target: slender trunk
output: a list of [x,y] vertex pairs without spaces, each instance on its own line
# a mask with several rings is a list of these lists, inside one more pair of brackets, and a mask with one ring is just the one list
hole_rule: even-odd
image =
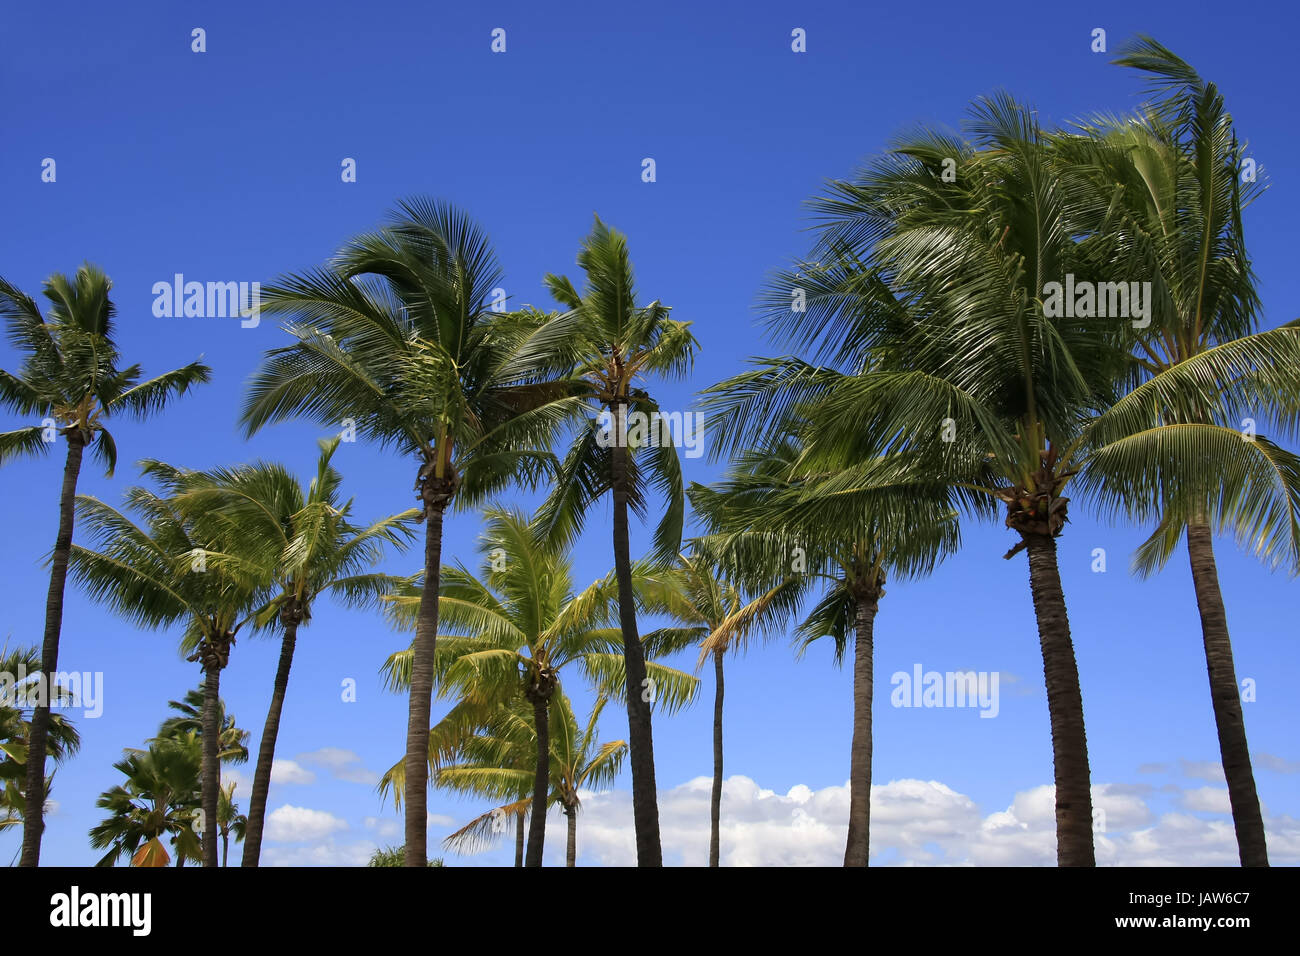
[[29,731],[23,833],[20,866],[33,867],[39,865],[45,797],[45,765],[50,717],[51,678],[57,671],[59,645],[66,578],[74,527],[76,488],[84,450],[84,440],[78,430],[67,433],[68,449],[60,495],[58,528],[52,556],[41,661],[41,685],[45,692],[38,695]]
[[438,618],[438,601],[443,518],[445,502],[426,506],[425,572],[414,641],[405,758],[405,866],[423,868],[427,866],[427,796],[430,717]]
[[567,818],[567,834],[566,867],[576,867],[576,839],[577,805],[566,805],[564,811]]
[[273,692],[261,739],[252,786],[242,862],[242,867],[257,867],[259,863],[265,812],[280,721],[295,649],[298,621],[292,615],[285,624],[280,656],[273,686]]
[[204,695],[202,717],[201,805],[203,816],[203,827],[201,837],[204,867],[217,867],[217,814],[220,779],[218,754],[220,729],[218,722],[220,666],[211,661],[212,654],[207,656],[204,666]]
[[1090,773],[1079,677],[1059,572],[1055,537],[1046,534],[1026,533],[1023,537],[1027,548],[1031,587],[1041,646],[1053,745],[1058,866],[1094,866]]
[[709,860],[709,867],[718,867],[720,855],[720,811],[723,782],[723,722],[724,678],[723,651],[717,648],[713,653],[715,670],[715,698],[713,724],[713,759],[714,771],[710,806],[711,824]]
[[853,731],[851,747],[849,826],[844,861],[846,867],[868,867],[870,846],[869,835],[873,745],[872,727],[874,622],[878,607],[878,596],[874,593],[857,597],[855,604],[855,645],[853,679]]
[[221,835],[222,845],[222,867],[228,867],[229,845],[229,832],[223,831]]
[[1222,764],[1227,782],[1240,858],[1242,866],[1268,866],[1265,832],[1251,764],[1230,639],[1213,550],[1211,529],[1203,525],[1191,525],[1187,531],[1188,550],[1202,627],[1204,647]]
[[522,812],[516,815],[516,832],[515,867],[523,867],[525,844],[525,814]]
[[547,799],[549,792],[549,732],[548,699],[537,694],[533,700],[534,716],[538,750],[532,799],[532,815],[525,863],[525,867],[541,867],[544,845]]
[[[638,866],[662,867],[662,859],[655,779],[650,702],[654,695],[653,685],[647,681],[644,655],[637,629],[632,580],[628,520],[627,448],[619,443],[612,449],[613,521],[613,539],[626,678],[626,699],[629,722],[629,754],[632,778],[634,820]],[[618,412],[621,422],[626,408],[621,405]]]

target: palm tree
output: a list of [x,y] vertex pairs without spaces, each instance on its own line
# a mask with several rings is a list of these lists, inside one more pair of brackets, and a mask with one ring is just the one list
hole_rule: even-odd
[[[890,454],[839,472],[814,473],[801,453],[801,437],[789,436],[738,456],[728,476],[716,486],[692,485],[691,500],[713,532],[695,542],[707,561],[730,568],[752,587],[772,587],[769,607],[758,606],[754,614],[789,610],[801,594],[821,584],[820,598],[795,631],[805,646],[826,635],[834,641],[836,664],[841,664],[853,642],[853,729],[850,757],[850,807],[844,866],[868,866],[871,786],[874,626],[887,577],[910,578],[926,575],[959,544],[957,519],[945,487],[928,476],[919,480],[910,461]],[[704,641],[702,657],[745,641],[756,628],[742,619],[733,628],[719,627]]]
[[95,865],[111,866],[123,856],[129,856],[131,867],[163,867],[171,861],[162,840],[167,837],[177,853],[177,866],[183,865],[186,859],[202,860],[204,852],[196,835],[201,811],[198,787],[203,756],[198,733],[192,730],[172,737],[158,737],[149,742],[148,750],[129,750],[113,767],[126,777],[126,781],[105,791],[95,803],[109,815],[90,831],[91,847],[109,850]]
[[1214,714],[1242,866],[1268,865],[1264,826],[1252,770],[1226,617],[1212,545],[1214,530],[1234,530],[1242,543],[1273,563],[1300,564],[1300,460],[1254,432],[1243,436],[1244,421],[1268,408],[1280,429],[1295,430],[1295,369],[1300,361],[1300,329],[1293,324],[1258,332],[1259,304],[1242,228],[1242,208],[1262,190],[1262,182],[1239,175],[1245,154],[1218,88],[1158,42],[1141,37],[1116,62],[1149,73],[1157,99],[1134,117],[1101,118],[1059,138],[1058,146],[1113,209],[1106,229],[1094,242],[1098,272],[1151,279],[1151,324],[1135,334],[1134,361],[1142,382],[1091,423],[1091,457],[1079,483],[1097,493],[1109,512],[1158,525],[1135,557],[1135,567],[1143,576],[1162,568],[1185,536],[1199,611]]
[[[474,733],[459,732],[450,757],[434,768],[434,786],[482,798],[508,800],[470,821],[443,840],[446,848],[469,853],[494,842],[512,818],[520,825],[533,805],[534,768],[537,764],[537,732],[530,706],[518,699],[495,708]],[[568,697],[562,692],[555,694],[550,712],[548,773],[550,786],[547,805],[560,805],[567,819],[566,866],[576,866],[576,818],[581,805],[580,790],[614,783],[628,749],[625,740],[597,743],[597,724],[608,697],[599,695],[584,728],[578,725]],[[381,780],[381,791],[391,789],[400,805],[402,764],[398,764]],[[523,829],[518,825],[516,839],[516,866],[523,866]],[[454,721],[434,728],[448,735],[458,732]]]
[[[0,465],[16,457],[46,452],[61,432],[68,446],[60,494],[58,530],[52,554],[40,672],[46,675],[56,674],[69,550],[73,536],[76,489],[85,450],[90,447],[111,477],[117,459],[116,444],[104,421],[119,414],[142,419],[165,408],[171,399],[210,379],[210,369],[198,361],[142,382],[140,365],[120,367],[113,326],[115,308],[110,299],[111,281],[97,268],[86,263],[72,278],[56,272],[45,281],[43,291],[50,304],[44,317],[34,299],[0,278],[0,312],[11,344],[25,355],[17,375],[0,369],[0,405],[21,415],[42,418],[41,424],[0,433]],[[49,706],[38,703],[32,719],[21,866],[38,866],[43,820],[45,762],[50,721]]]
[[679,626],[658,630],[647,636],[646,643],[664,652],[691,644],[708,644],[714,649],[701,652],[701,664],[706,657],[712,657],[715,679],[715,694],[713,718],[713,778],[711,794],[709,867],[718,867],[720,858],[720,817],[723,781],[723,743],[724,659],[727,650],[741,650],[753,632],[768,632],[794,611],[802,589],[798,578],[790,578],[746,600],[745,590],[728,577],[718,565],[702,553],[680,555],[676,566],[660,578],[661,586],[652,590],[648,603],[650,609],[669,614]]
[[[565,667],[574,663],[601,691],[617,693],[625,684],[624,657],[619,653],[620,633],[615,629],[617,584],[612,575],[575,594],[570,556],[539,538],[537,527],[518,511],[494,507],[485,512],[486,528],[479,545],[486,558],[479,578],[462,566],[444,568],[440,580],[440,620],[463,631],[461,636],[444,636],[435,662],[440,694],[461,696],[452,716],[467,728],[521,694],[531,707],[536,738],[532,807],[545,807],[550,786],[550,707]],[[644,664],[662,707],[670,712],[691,700],[698,682],[688,674],[656,663]],[[417,616],[422,599],[415,585],[391,600],[395,622],[408,627]],[[525,866],[541,866],[545,831],[545,812],[532,813]],[[407,684],[414,649],[392,655],[385,666],[389,686],[399,690]],[[633,586],[644,580],[646,568],[635,568]]]
[[[176,501],[141,487],[129,489],[125,499],[144,519],[143,527],[95,497],[77,496],[78,512],[98,549],[73,546],[69,568],[90,594],[130,620],[151,629],[182,623],[181,651],[200,664],[204,675],[202,714],[202,843],[204,867],[216,867],[221,738],[220,676],[237,636],[269,598],[272,586],[264,555],[242,557],[227,548],[233,541],[216,538],[218,523],[186,516]],[[166,482],[166,470],[154,463],[153,470]]]
[[1075,237],[1096,235],[1104,225],[1107,204],[1051,149],[1033,111],[1000,94],[972,108],[972,144],[942,133],[917,132],[851,181],[836,181],[812,204],[822,223],[812,260],[776,275],[765,296],[773,328],[801,341],[821,364],[790,358],[771,360],[723,385],[714,414],[738,440],[768,428],[792,407],[811,420],[809,456],[820,469],[871,460],[882,452],[906,452],[951,486],[967,508],[982,510],[1001,502],[1006,524],[1018,537],[1006,558],[1026,550],[1051,720],[1059,864],[1094,866],[1089,765],[1077,666],[1056,554],[1056,541],[1068,518],[1067,486],[1086,457],[1081,431],[1091,415],[1110,406],[1132,375],[1121,321],[1048,312],[1048,283],[1088,269],[1088,248]]
[[258,866],[275,746],[299,628],[311,619],[315,599],[329,592],[353,607],[374,601],[395,586],[397,579],[370,569],[382,559],[385,544],[403,547],[413,536],[409,524],[420,515],[414,508],[361,528],[351,521],[351,501],[341,500],[342,475],[330,464],[340,442],[339,437],[322,441],[315,477],[306,488],[281,464],[261,462],[232,469],[184,472],[153,462],[145,470],[165,478],[175,490],[174,500],[188,513],[218,523],[237,546],[231,549],[235,554],[263,556],[279,591],[256,615],[259,626],[280,625],[283,633],[280,656],[254,774],[244,847],[243,866]]
[[655,558],[668,564],[680,548],[685,506],[680,465],[672,436],[657,417],[659,406],[641,386],[647,376],[681,377],[690,370],[697,345],[688,323],[669,319],[669,308],[657,301],[639,306],[626,237],[597,220],[576,258],[586,277],[581,294],[568,278],[549,274],[545,281],[551,294],[567,311],[545,325],[552,353],[572,360],[584,405],[575,413],[575,442],[561,465],[559,478],[539,515],[540,534],[558,542],[569,543],[581,532],[586,511],[608,491],[613,497],[613,544],[625,667],[628,681],[623,693],[627,706],[638,866],[662,866],[654,767],[652,730],[643,647],[638,635],[629,538],[629,509],[645,517],[652,486],[664,499],[664,514],[654,534]]
[[[46,689],[33,686],[40,673],[40,655],[37,647],[10,647],[7,642],[0,650],[0,714],[0,810],[0,831],[21,825],[26,811],[26,768],[36,694]],[[74,755],[80,747],[79,733],[69,719],[60,714],[51,714],[47,739],[48,755],[57,765]],[[48,689],[51,706],[76,703],[67,689],[53,683]],[[45,777],[44,793],[48,802],[53,773]],[[26,679],[18,680],[19,675],[26,675]]]
[[[263,291],[262,309],[294,317],[287,329],[297,341],[270,353],[251,381],[242,417],[250,435],[272,422],[303,416],[331,428],[352,423],[361,435],[415,459],[415,488],[425,526],[424,569],[436,596],[444,514],[450,505],[471,506],[511,483],[532,481],[552,458],[545,449],[568,388],[539,378],[537,325],[524,314],[493,314],[487,301],[502,275],[486,236],[465,214],[447,204],[420,198],[403,201],[383,229],[352,239],[329,266],[282,279]],[[413,790],[407,803],[405,844],[408,865],[423,867],[427,862],[426,745],[429,729],[438,618],[438,602],[430,598],[420,610],[408,710],[406,771]]]
[[229,841],[232,834],[238,842],[246,838],[248,822],[248,817],[240,813],[238,807],[234,802],[234,791],[237,785],[235,781],[222,785],[219,796],[217,823],[222,845],[222,867],[228,867]]

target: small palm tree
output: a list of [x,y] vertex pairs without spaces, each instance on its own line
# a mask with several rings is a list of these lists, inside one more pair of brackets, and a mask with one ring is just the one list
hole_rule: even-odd
[[222,845],[222,867],[228,867],[230,837],[233,835],[237,842],[246,839],[248,817],[240,812],[234,801],[234,792],[237,785],[234,780],[222,786],[219,797],[217,817],[217,823]]
[[[425,525],[424,570],[436,596],[444,515],[453,503],[469,507],[512,483],[533,481],[550,462],[549,438],[570,388],[541,379],[539,357],[549,354],[536,337],[538,322],[490,311],[488,303],[502,275],[487,237],[464,213],[447,204],[419,198],[404,201],[382,230],[353,238],[328,267],[284,278],[263,291],[262,309],[294,318],[288,329],[297,342],[271,352],[250,385],[242,419],[250,434],[271,423],[304,416],[331,429],[351,422],[364,437],[411,457],[416,471],[414,488]],[[426,743],[429,730],[439,605],[431,596],[419,617],[408,709],[406,771],[413,788],[407,804],[405,845],[409,866],[424,867],[427,860]]]
[[647,636],[646,643],[662,653],[690,645],[709,645],[713,650],[701,652],[701,663],[711,656],[715,674],[715,694],[713,720],[713,778],[711,794],[709,867],[720,865],[720,817],[723,781],[723,745],[724,659],[727,652],[743,649],[748,638],[755,632],[768,633],[794,612],[803,589],[799,578],[791,577],[751,597],[714,562],[702,553],[680,555],[676,566],[658,578],[658,586],[652,586],[647,599],[648,609],[668,614],[679,626],[660,629]]
[[283,465],[265,462],[214,471],[183,471],[153,462],[145,470],[165,481],[179,507],[199,520],[216,524],[216,533],[236,542],[231,552],[265,561],[267,576],[274,580],[277,592],[258,613],[255,622],[264,627],[278,623],[282,631],[281,651],[254,774],[242,865],[258,866],[275,747],[299,628],[310,621],[316,598],[330,593],[352,607],[370,603],[394,588],[398,579],[371,570],[382,558],[385,545],[403,547],[414,537],[410,526],[420,515],[414,508],[363,527],[351,522],[351,501],[341,499],[342,474],[330,464],[340,442],[339,437],[322,441],[315,476],[306,488]]
[[[167,718],[161,725],[158,736],[163,737],[183,736],[192,732],[201,736],[203,728],[203,715],[204,693],[201,687],[187,691],[182,701],[168,701],[168,708],[178,712],[177,716]],[[235,715],[226,713],[224,701],[218,699],[217,712],[218,739],[217,756],[220,763],[244,764],[250,759],[247,743],[251,733],[238,727]]]
[[[6,675],[0,682],[0,814],[0,831],[21,825],[26,810],[25,785],[32,717],[36,704],[36,680],[40,672],[40,655],[37,647],[10,647],[7,642],[0,650],[0,675]],[[60,714],[51,714],[47,739],[47,754],[57,765],[75,754],[81,745],[79,733],[69,719]],[[55,684],[49,688],[51,706],[74,702],[65,688]],[[44,793],[48,801],[53,774],[46,775]],[[27,679],[18,682],[17,675],[27,675]]]
[[[34,299],[0,278],[0,315],[11,343],[25,355],[17,375],[0,369],[0,405],[23,416],[43,419],[41,424],[0,433],[0,466],[15,457],[46,452],[54,442],[56,433],[63,435],[68,446],[60,495],[58,530],[52,554],[40,672],[49,676],[57,672],[64,592],[75,518],[74,503],[84,452],[89,447],[112,476],[118,449],[105,421],[119,415],[142,419],[163,409],[173,398],[210,379],[210,369],[198,361],[142,382],[140,365],[121,367],[114,339],[113,319],[116,310],[109,296],[112,281],[97,267],[86,264],[72,277],[57,273],[45,281],[43,291],[50,304],[44,317]],[[51,711],[41,704],[33,713],[26,786],[27,806],[20,866],[38,866],[43,820],[45,761]]]
[[171,857],[162,841],[167,838],[177,853],[177,865],[182,866],[186,860],[201,860],[204,854],[197,833],[201,813],[198,784],[203,757],[198,733],[192,730],[172,737],[158,737],[150,742],[147,750],[130,750],[113,766],[127,778],[124,782],[105,791],[95,804],[108,812],[107,818],[90,830],[91,847],[109,851],[97,862],[96,866],[111,866],[123,856],[129,857],[131,867],[161,867],[169,864]]
[[[613,574],[575,594],[571,558],[540,539],[535,525],[519,511],[492,507],[486,511],[487,528],[479,543],[485,558],[480,578],[461,566],[442,570],[439,618],[463,634],[443,637],[435,664],[441,694],[458,694],[462,700],[452,714],[468,729],[502,704],[522,696],[531,707],[537,740],[532,807],[545,806],[550,788],[550,707],[565,666],[581,667],[590,681],[605,693],[620,693],[626,679],[619,631],[611,626],[617,618],[617,584]],[[690,701],[699,682],[686,673],[654,663],[644,665],[661,707],[671,711]],[[531,818],[525,866],[542,866],[546,813],[534,812]],[[412,585],[406,594],[390,598],[395,622],[409,626],[420,610],[419,586]],[[413,649],[392,655],[385,666],[389,686],[401,689],[409,678]],[[646,569],[638,567],[632,580],[645,579]]]
[[177,501],[139,486],[126,491],[126,500],[143,518],[143,526],[96,498],[79,495],[76,506],[95,547],[73,546],[69,569],[90,594],[130,620],[151,629],[182,624],[181,652],[200,664],[204,675],[202,714],[202,839],[204,867],[217,867],[217,816],[221,754],[220,679],[237,636],[272,596],[273,582],[266,568],[265,555],[241,556],[228,549],[233,540],[216,537],[217,523],[187,516]]
[[[566,276],[547,275],[546,286],[566,312],[547,323],[546,332],[554,356],[568,359],[581,389],[582,405],[574,409],[575,441],[561,464],[560,474],[539,515],[539,534],[566,545],[576,538],[592,505],[609,492],[613,501],[613,547],[627,685],[622,691],[627,705],[638,865],[662,866],[654,769],[651,711],[642,689],[648,687],[642,643],[638,635],[629,536],[629,509],[644,517],[648,511],[652,487],[662,498],[664,513],[654,535],[655,557],[664,563],[672,562],[680,546],[685,506],[680,464],[672,436],[658,426],[658,406],[642,385],[651,376],[680,377],[690,370],[698,344],[686,323],[669,319],[669,308],[658,301],[639,305],[626,237],[597,220],[576,258],[586,277],[581,294]],[[632,417],[646,415],[645,423]]]

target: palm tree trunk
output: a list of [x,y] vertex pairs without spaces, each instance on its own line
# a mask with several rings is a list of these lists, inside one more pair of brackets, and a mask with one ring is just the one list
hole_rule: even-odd
[[1226,778],[1242,866],[1268,866],[1265,832],[1249,752],[1230,639],[1213,550],[1211,529],[1203,525],[1190,525],[1187,530],[1188,549],[1203,633],[1203,639],[1222,764]]
[[219,747],[219,728],[218,723],[220,666],[212,661],[214,654],[208,653],[204,663],[204,694],[202,718],[201,806],[203,814],[203,826],[201,840],[204,867],[217,867],[217,815],[220,781],[218,751]]
[[242,867],[257,867],[259,863],[265,811],[280,720],[296,644],[297,620],[291,615],[285,624],[280,656],[273,686],[273,692],[260,743],[252,786],[242,862]]
[[566,867],[576,867],[576,833],[577,807],[573,805],[566,805],[564,811],[567,818],[567,834]]
[[[628,521],[627,448],[621,442],[612,447],[613,523],[613,540],[626,677],[626,699],[629,722],[629,759],[632,773],[633,809],[638,866],[656,867],[663,866],[656,793],[650,705],[653,689],[647,682],[644,655],[637,630],[632,580]],[[617,408],[618,421],[622,422],[626,413],[626,405]]]
[[1059,572],[1055,537],[1045,534],[1027,533],[1023,535],[1028,555],[1031,589],[1036,616],[1043,660],[1053,748],[1057,834],[1058,866],[1094,866],[1090,774],[1079,677]]
[[223,831],[221,835],[222,845],[222,867],[228,867],[229,845],[229,832]]
[[878,610],[878,597],[874,591],[856,598],[855,617],[855,649],[853,679],[853,730],[851,750],[849,824],[844,863],[846,867],[868,867],[870,845],[869,836],[873,744],[872,729],[874,620]]
[[715,698],[713,724],[713,757],[714,771],[710,806],[711,822],[709,867],[718,867],[720,855],[720,810],[723,782],[723,723],[724,675],[723,652],[720,648],[713,651],[715,670]]
[[405,866],[423,868],[427,867],[427,797],[430,718],[438,619],[438,604],[443,518],[446,505],[444,501],[426,505],[425,575],[418,613],[414,644],[409,700],[405,763]]
[[525,867],[541,867],[544,844],[547,800],[549,792],[549,723],[547,698],[537,694],[533,700],[534,716],[538,750],[532,801],[532,815],[525,863]]
[[59,522],[51,564],[41,662],[41,678],[44,694],[38,696],[29,731],[23,833],[20,866],[33,867],[39,865],[45,798],[45,764],[50,716],[51,680],[57,669],[65,586],[73,534],[76,490],[84,449],[84,441],[79,430],[74,429],[67,434],[68,449],[60,495]]
[[515,867],[523,867],[525,844],[525,816],[522,812],[516,815],[516,839],[515,862]]

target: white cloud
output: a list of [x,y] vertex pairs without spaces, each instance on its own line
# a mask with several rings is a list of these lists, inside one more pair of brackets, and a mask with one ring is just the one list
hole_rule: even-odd
[[323,767],[336,779],[374,786],[379,782],[380,775],[364,767],[361,762],[361,757],[355,752],[341,748],[327,747],[310,752],[298,755],[297,760],[305,763]]
[[314,773],[294,760],[282,759],[276,759],[272,761],[271,782],[277,784],[313,784],[317,778]]
[[390,818],[383,818],[370,816],[363,819],[363,825],[368,829],[373,830],[380,838],[390,838],[400,835],[403,831],[403,825],[401,821]]
[[288,804],[278,807],[267,816],[266,839],[277,842],[316,842],[324,839],[335,832],[348,829],[346,821],[326,811],[297,807]]
[[309,846],[287,847],[268,847],[262,851],[262,865],[277,866],[364,867],[377,846],[370,841],[337,846],[333,841]]
[[1208,786],[1185,791],[1182,795],[1182,804],[1187,810],[1203,812],[1230,814],[1231,810],[1228,790],[1224,788]]
[[1263,752],[1252,754],[1253,761],[1260,767],[1279,773],[1288,774],[1300,772],[1300,761],[1289,761],[1283,758]]
[[1224,783],[1226,778],[1221,763],[1209,761],[1191,761],[1180,758],[1179,765],[1181,774],[1186,777],[1206,780],[1213,783]]

